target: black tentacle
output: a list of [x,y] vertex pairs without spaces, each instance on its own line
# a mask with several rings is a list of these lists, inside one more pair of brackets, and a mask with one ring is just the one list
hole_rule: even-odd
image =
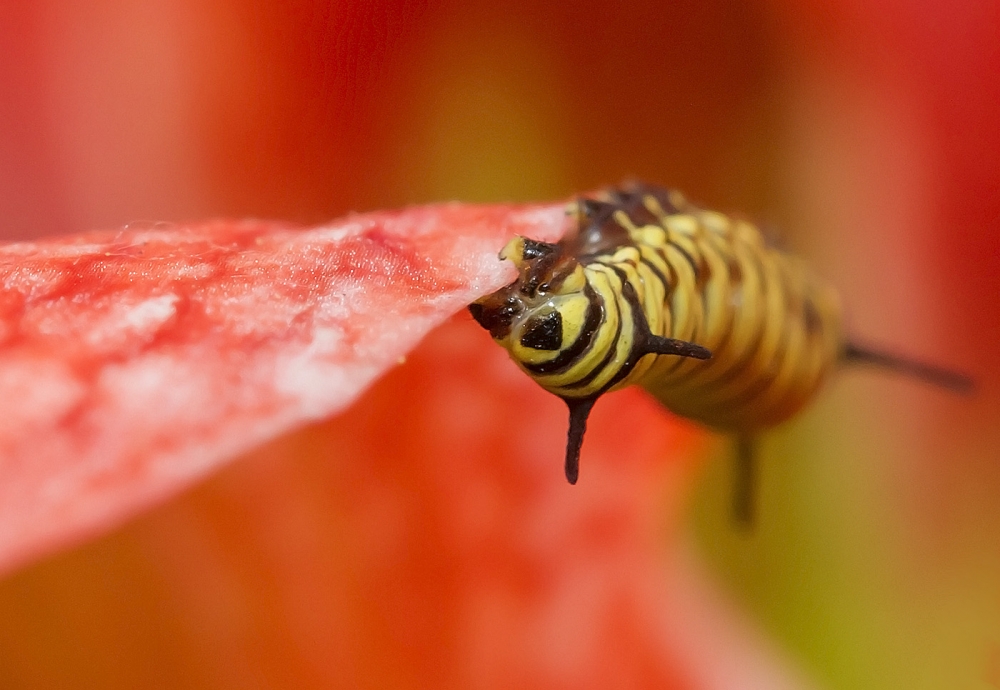
[[877,350],[848,341],[842,349],[841,360],[848,363],[870,364],[908,376],[962,395],[971,395],[975,389],[975,382],[965,374],[891,353]]
[[570,413],[567,445],[565,463],[565,472],[568,482],[572,485],[576,484],[579,473],[579,458],[589,415],[596,401],[596,397],[579,399],[564,398]]

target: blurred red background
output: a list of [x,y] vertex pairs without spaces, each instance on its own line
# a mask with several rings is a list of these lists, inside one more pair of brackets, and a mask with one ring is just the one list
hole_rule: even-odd
[[[51,0],[0,7],[0,234],[7,240],[115,226],[134,220],[256,216],[318,222],[347,212],[454,198],[465,201],[556,199],[632,176],[684,189],[692,199],[777,229],[843,290],[854,328],[864,337],[970,371],[981,384],[975,400],[954,399],[880,374],[845,373],[803,418],[766,439],[759,531],[743,539],[727,524],[725,448],[713,454],[638,394],[595,414],[595,457],[628,457],[615,430],[642,424],[650,435],[628,443],[673,448],[655,468],[626,468],[617,488],[611,466],[578,495],[600,519],[551,534],[541,531],[528,562],[518,562],[527,547],[503,545],[509,523],[534,535],[538,523],[579,518],[569,502],[561,513],[525,517],[530,489],[503,484],[473,534],[500,546],[470,547],[452,534],[447,509],[471,484],[459,471],[444,478],[424,476],[463,449],[463,428],[447,420],[469,400],[486,398],[489,420],[535,421],[545,446],[521,442],[506,449],[513,421],[476,457],[494,469],[471,485],[488,488],[509,469],[514,449],[559,458],[563,411],[529,386],[494,392],[455,384],[431,408],[442,418],[429,419],[399,438],[419,447],[362,446],[411,412],[436,339],[345,417],[281,441],[100,541],[11,576],[0,585],[0,683],[16,687],[576,687],[545,630],[576,631],[571,603],[525,634],[539,584],[553,573],[600,571],[600,563],[640,559],[634,573],[648,573],[662,554],[685,552],[691,537],[734,597],[827,687],[966,687],[987,675],[1000,645],[1000,468],[996,352],[1000,350],[1000,24],[998,5],[988,2],[587,2],[553,7],[517,2],[242,3],[234,0],[104,0],[83,5]],[[589,679],[697,685],[683,663],[642,651],[635,615],[607,618],[595,638],[617,642]],[[510,606],[481,620],[508,624],[500,640],[532,635],[547,643],[507,653],[489,649],[490,631],[456,626],[453,594],[498,572],[500,592],[518,592]],[[405,524],[409,552],[379,563],[371,545]],[[439,374],[461,381],[479,371],[473,361]],[[454,339],[473,337],[467,319],[452,325]],[[639,576],[608,576],[624,593]],[[646,534],[637,525],[661,524],[662,533]]]

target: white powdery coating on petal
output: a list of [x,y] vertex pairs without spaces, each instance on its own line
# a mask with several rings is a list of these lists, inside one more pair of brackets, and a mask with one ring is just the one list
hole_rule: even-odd
[[62,284],[66,278],[62,272],[46,266],[36,267],[27,266],[23,267],[17,267],[6,273],[2,285],[3,289],[31,295],[43,294]]
[[362,232],[365,226],[362,222],[353,221],[348,221],[329,226],[319,226],[308,231],[308,238],[310,242],[331,242],[336,243],[346,238],[355,236]]
[[445,205],[355,216],[311,230],[251,221],[182,226],[140,223],[127,230],[68,239],[0,246],[0,472],[0,571],[114,525],[153,501],[172,494],[232,457],[293,428],[343,410],[435,327],[467,304],[512,279],[512,269],[496,255],[514,233],[552,242],[564,231],[564,215],[557,205],[524,208]]
[[0,368],[0,388],[4,397],[4,412],[0,417],[0,468],[5,468],[5,456],[11,446],[3,440],[29,435],[46,429],[53,419],[61,419],[83,400],[86,392],[85,386],[75,378],[70,370],[65,366],[38,358],[21,358],[10,366]]
[[[299,351],[283,353],[279,358],[275,374],[275,391],[282,395],[298,399],[299,409],[307,419],[316,419],[327,415],[331,409],[337,409],[342,397],[342,391],[356,386],[350,380],[344,366],[327,360],[341,349],[344,341],[344,334],[339,328],[321,328],[315,332],[312,341]],[[366,373],[360,372],[362,379]]]
[[110,342],[130,340],[144,340],[154,335],[176,315],[176,306],[180,298],[172,293],[156,297],[133,304],[117,304],[98,322],[91,325],[84,334],[86,341],[95,348],[105,346]]

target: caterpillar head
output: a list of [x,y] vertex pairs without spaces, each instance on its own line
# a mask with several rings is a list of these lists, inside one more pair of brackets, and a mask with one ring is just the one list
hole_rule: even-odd
[[[471,314],[511,356],[518,365],[541,386],[565,400],[570,414],[565,465],[566,476],[571,485],[577,481],[579,456],[588,416],[597,398],[628,375],[640,358],[648,354],[676,355],[704,359],[711,355],[704,347],[651,333],[630,283],[622,284],[623,299],[635,304],[634,317],[628,319],[629,339],[621,341],[614,329],[608,329],[601,346],[614,355],[620,342],[628,343],[628,350],[620,361],[597,358],[592,363],[581,357],[597,338],[605,318],[603,299],[589,283],[582,262],[632,241],[628,230],[618,216],[624,203],[635,205],[635,195],[619,195],[614,203],[582,199],[570,206],[578,221],[577,231],[556,245],[516,237],[500,252],[500,259],[510,259],[519,271],[516,281],[470,305]],[[604,366],[613,366],[610,377],[595,388],[586,388]]]
[[[512,260],[518,270],[518,277],[513,283],[477,301],[469,307],[471,314],[511,356],[516,363],[541,385],[547,388],[536,373],[548,363],[557,363],[559,355],[578,341],[584,342],[597,325],[587,318],[590,301],[585,293],[586,279],[583,268],[573,254],[567,252],[564,244],[549,244],[516,236],[500,253],[499,258]],[[571,417],[565,473],[571,484],[577,480],[579,451],[586,426],[586,418],[596,398],[575,399],[563,398],[570,407]]]
[[550,359],[577,339],[584,324],[588,301],[583,292],[586,282],[583,269],[576,259],[566,253],[561,245],[541,242],[515,236],[500,253],[500,259],[510,259],[518,269],[518,277],[513,283],[469,306],[471,314],[482,327],[489,331],[492,337],[507,350],[519,365],[538,364]]
[[566,213],[575,219],[575,228],[557,245],[519,237],[513,238],[499,254],[500,260],[511,260],[518,270],[518,277],[513,283],[471,305],[470,312],[495,340],[507,349],[518,364],[540,364],[573,342],[586,330],[585,319],[588,301],[583,292],[587,280],[578,257],[598,254],[630,241],[628,231],[613,218],[618,205],[590,199],[582,198],[569,203]]

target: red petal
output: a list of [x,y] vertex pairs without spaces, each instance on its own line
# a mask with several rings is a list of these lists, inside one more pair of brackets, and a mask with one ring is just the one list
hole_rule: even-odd
[[305,230],[268,222],[221,222],[184,226],[154,225],[0,248],[0,390],[3,394],[0,421],[0,570],[7,570],[23,560],[112,525],[150,503],[181,488],[234,455],[309,420],[326,417],[348,406],[374,379],[403,357],[428,331],[475,298],[508,282],[511,269],[496,259],[497,250],[515,232],[551,241],[562,233],[564,218],[561,206],[463,206],[455,204],[353,216],[329,225]]

